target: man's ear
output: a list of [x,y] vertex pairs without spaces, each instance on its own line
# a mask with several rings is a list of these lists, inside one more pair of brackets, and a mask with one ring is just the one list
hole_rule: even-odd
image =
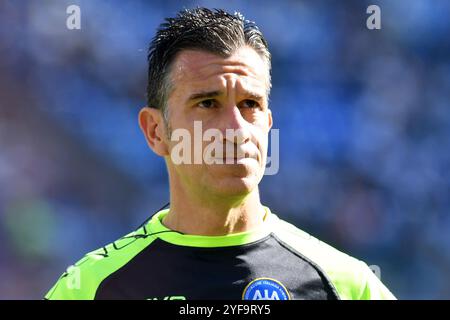
[[268,109],[268,130],[269,128],[268,132],[271,129],[273,124],[272,113],[270,109]]
[[139,113],[138,118],[139,125],[150,148],[158,155],[163,157],[169,155],[168,146],[166,136],[166,130],[161,111],[155,108],[151,108],[146,106],[141,109]]

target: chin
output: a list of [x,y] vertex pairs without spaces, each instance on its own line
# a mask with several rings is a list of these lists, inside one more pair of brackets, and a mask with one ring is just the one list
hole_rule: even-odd
[[230,177],[224,178],[219,181],[216,181],[216,193],[225,196],[244,196],[252,192],[258,185],[258,181],[254,175],[250,177]]
[[209,182],[203,185],[208,185],[208,189],[219,195],[228,196],[244,196],[252,192],[256,187],[257,189],[259,183],[262,178],[264,172],[261,172],[259,167],[250,162],[251,165],[225,165],[211,166],[209,172],[207,180]]

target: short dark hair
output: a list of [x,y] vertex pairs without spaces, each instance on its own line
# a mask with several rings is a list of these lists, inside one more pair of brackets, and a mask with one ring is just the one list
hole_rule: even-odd
[[207,51],[227,58],[236,50],[245,45],[250,46],[266,60],[268,67],[270,90],[270,77],[271,59],[267,43],[258,27],[255,23],[245,19],[241,13],[232,14],[220,9],[195,8],[180,11],[175,18],[166,18],[159,28],[149,47],[148,60],[147,106],[162,110],[165,120],[167,120],[166,107],[168,97],[172,87],[169,78],[171,64],[179,52],[186,49],[197,49]]

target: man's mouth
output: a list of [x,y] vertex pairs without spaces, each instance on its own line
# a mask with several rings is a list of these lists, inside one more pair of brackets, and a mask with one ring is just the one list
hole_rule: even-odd
[[226,157],[227,156],[221,157],[215,157],[214,160],[218,162],[223,162],[221,163],[228,164],[241,163],[249,161],[257,161],[258,159],[257,155],[252,156],[248,155],[244,155],[246,156],[242,156]]

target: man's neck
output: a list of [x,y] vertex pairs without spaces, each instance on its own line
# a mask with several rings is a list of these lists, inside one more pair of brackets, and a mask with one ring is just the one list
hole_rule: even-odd
[[171,200],[170,211],[163,220],[163,224],[169,228],[186,234],[212,236],[217,236],[248,231],[257,228],[263,223],[265,215],[265,211],[260,202],[258,189],[254,189],[256,190],[245,196],[227,200],[210,198],[206,202],[205,200],[181,197],[171,193]]

